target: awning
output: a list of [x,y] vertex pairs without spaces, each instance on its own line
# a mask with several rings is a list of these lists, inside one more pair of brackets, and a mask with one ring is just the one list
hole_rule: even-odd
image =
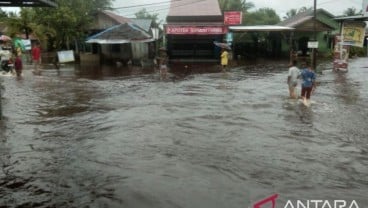
[[118,25],[109,28],[99,33],[89,37],[86,42],[87,43],[109,44],[119,44],[137,42],[151,42],[155,40],[151,35],[133,23],[126,23]]
[[368,16],[358,15],[354,16],[346,16],[334,18],[335,20],[340,22],[345,21],[368,21]]
[[281,26],[275,25],[257,25],[255,26],[229,26],[229,30],[231,31],[240,32],[250,32],[255,31],[253,32],[260,31],[266,32],[269,31],[291,31],[296,29],[292,27]]

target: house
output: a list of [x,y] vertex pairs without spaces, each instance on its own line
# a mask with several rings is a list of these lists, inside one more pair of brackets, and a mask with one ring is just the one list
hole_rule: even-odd
[[[277,25],[291,27],[295,28],[294,32],[284,44],[288,44],[294,51],[298,51],[298,56],[305,56],[309,55],[308,41],[318,41],[318,50],[319,54],[323,54],[330,53],[333,47],[334,36],[339,33],[339,26],[338,22],[334,18],[336,17],[324,9],[316,9],[316,20],[314,20],[314,11],[310,10],[298,14],[290,18],[285,20]],[[282,52],[288,53],[286,50]],[[285,48],[290,48],[288,47],[282,47]]]
[[[141,65],[143,60],[152,59],[155,55],[155,41],[152,40],[148,42],[124,41],[104,41],[107,43],[91,43],[91,51],[95,58],[97,58],[100,63],[110,63],[121,62],[125,64],[130,60],[136,65]],[[113,27],[119,25],[127,24],[131,25],[133,29],[142,30],[148,33],[152,38],[154,35],[152,29],[152,20],[148,19],[132,19],[124,17],[118,14],[111,11],[103,10],[105,11],[99,11],[96,15],[95,22],[90,30],[90,36],[100,33]],[[131,31],[127,31],[127,34],[123,36],[125,37],[129,36]],[[81,63],[84,59],[81,56]],[[87,62],[91,59],[88,59]]]

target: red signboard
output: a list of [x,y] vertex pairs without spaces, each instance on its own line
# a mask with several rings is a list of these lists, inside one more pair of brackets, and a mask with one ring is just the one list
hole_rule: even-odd
[[238,25],[242,23],[242,12],[240,11],[227,11],[229,12],[224,12],[224,24],[227,25]]
[[200,35],[209,35],[224,34],[227,32],[227,28],[223,26],[177,26],[167,25],[166,28],[166,34],[183,35],[193,35],[191,34]]

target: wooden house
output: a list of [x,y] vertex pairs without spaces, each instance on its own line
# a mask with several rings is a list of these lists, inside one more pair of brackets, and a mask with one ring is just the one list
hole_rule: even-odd
[[283,47],[284,51],[282,52],[288,53],[289,48],[291,48],[295,51],[297,51],[299,56],[307,56],[310,54],[310,50],[308,47],[308,41],[318,41],[318,51],[319,55],[326,54],[330,53],[333,47],[334,36],[339,33],[339,26],[338,22],[334,18],[336,17],[324,9],[318,9],[316,12],[316,20],[314,20],[314,11],[310,10],[296,15],[279,23],[278,25],[283,26],[291,27],[295,28],[294,32],[291,37],[288,37],[283,44],[287,44],[287,47]]
[[[129,61],[136,65],[141,65],[143,60],[153,59],[155,51],[154,48],[154,40],[149,42],[139,42],[117,43],[100,44],[96,43],[91,44],[91,50],[94,57],[99,60],[100,63],[111,63],[120,62],[125,64]],[[152,20],[148,19],[132,19],[124,17],[111,11],[104,10],[106,11],[99,11],[96,15],[95,22],[90,30],[90,35],[96,34],[114,26],[129,23],[137,25],[141,29],[142,29],[153,36],[152,29]],[[83,61],[83,57],[81,57],[81,61]]]

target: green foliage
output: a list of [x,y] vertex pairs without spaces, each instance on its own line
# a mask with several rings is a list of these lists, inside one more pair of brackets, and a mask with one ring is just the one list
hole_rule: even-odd
[[298,11],[297,13],[297,9],[289,9],[291,10],[287,11],[286,16],[283,17],[283,19],[288,19],[295,16],[296,14],[297,16]]
[[349,8],[348,8],[342,13],[346,16],[354,16],[362,13],[362,11],[357,12],[359,11],[355,10],[357,9],[353,7]]
[[299,8],[299,9],[297,13],[301,13],[311,10],[313,10],[313,7],[310,7],[308,8],[304,6],[304,7]]
[[151,19],[153,22],[153,27],[158,27],[161,23],[163,21],[158,21],[158,17],[159,15],[158,13],[152,14],[151,14],[144,8],[140,10],[136,13],[135,14],[136,18],[145,19]]
[[362,47],[352,47],[354,46],[350,47],[349,52],[349,57],[354,57],[356,56],[361,57],[366,56],[366,48]]
[[272,25],[276,24],[280,22],[280,18],[276,13],[274,9],[270,8],[261,8],[254,12],[251,12],[244,15],[243,23],[247,25]]
[[254,7],[254,4],[251,2],[246,2],[246,0],[219,0],[219,4],[222,11],[243,11],[244,13],[248,11],[250,9]]
[[291,9],[285,14],[287,15],[283,17],[284,20],[287,19],[291,18],[297,15],[297,14],[313,10],[313,8],[311,7],[308,8],[304,6],[305,7],[302,7],[298,9]]
[[8,17],[8,16],[7,12],[6,12],[0,8],[0,20],[1,22],[4,18]]
[[59,7],[55,8],[44,7],[40,8],[21,8],[20,16],[13,15],[10,19],[8,23],[11,29],[12,33],[21,33],[25,32],[34,33],[39,38],[41,42],[49,41],[49,50],[55,50],[69,48],[70,44],[76,39],[83,39],[90,26],[93,21],[93,15],[96,11],[111,8],[111,2],[114,0],[57,0],[58,6]]

